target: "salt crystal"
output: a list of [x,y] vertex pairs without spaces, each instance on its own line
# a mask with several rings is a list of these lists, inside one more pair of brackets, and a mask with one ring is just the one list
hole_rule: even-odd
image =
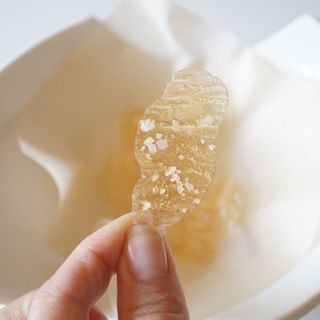
[[161,139],[163,136],[164,135],[160,133],[156,133],[156,137],[157,139]]
[[203,128],[204,127],[205,127],[209,126],[213,124],[213,120],[214,120],[212,116],[210,115],[208,115],[202,118],[198,121],[198,125]]
[[143,205],[142,209],[145,211],[150,209],[151,207],[151,203],[150,202],[145,200],[146,201],[142,201],[142,205]]
[[183,183],[179,183],[177,186],[177,190],[181,195],[183,193],[184,189],[183,185],[181,184]]
[[173,175],[176,171],[178,169],[174,166],[170,166],[170,168],[169,166],[165,173],[165,176]]
[[168,148],[168,144],[167,139],[161,139],[157,141],[156,144],[159,150],[164,150]]
[[186,182],[185,185],[188,191],[192,191],[194,188],[193,184],[192,184],[188,182]]
[[199,198],[195,198],[194,201],[195,204],[200,204],[200,199]]
[[147,132],[151,131],[155,129],[155,121],[151,119],[143,119],[145,120],[140,120],[140,128],[142,132]]
[[210,151],[214,151],[216,147],[214,146],[216,145],[210,144],[209,143],[208,147]]
[[157,151],[156,145],[154,143],[154,139],[151,137],[149,137],[145,139],[144,143],[147,147],[150,153],[156,153]]
[[172,182],[176,182],[180,181],[180,178],[178,174],[177,173],[173,173],[170,180]]
[[177,120],[172,120],[172,127],[177,130],[179,128],[180,124],[181,123]]
[[159,179],[159,175],[157,174],[153,174],[151,178],[152,182],[154,182]]

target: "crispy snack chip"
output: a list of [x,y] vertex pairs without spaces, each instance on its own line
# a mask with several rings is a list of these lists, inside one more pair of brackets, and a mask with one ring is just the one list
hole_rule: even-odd
[[198,205],[213,183],[215,172],[215,141],[227,104],[228,97],[226,88],[222,81],[202,69],[186,69],[177,72],[168,84],[162,97],[148,107],[138,125],[135,146],[135,155],[140,168],[140,177],[134,188],[132,195],[132,211],[142,211],[151,215],[154,225],[165,227],[180,221],[191,209]]

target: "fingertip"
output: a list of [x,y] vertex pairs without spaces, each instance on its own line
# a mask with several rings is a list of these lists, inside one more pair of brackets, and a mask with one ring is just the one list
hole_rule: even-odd
[[171,255],[163,237],[156,229],[150,226],[141,224],[132,226],[128,231],[127,236],[118,267],[118,306],[120,318],[127,319],[138,317],[142,319],[151,319],[162,316],[164,317],[170,315],[169,319],[175,319],[175,315],[180,319],[188,319],[188,313],[183,292],[177,275]]
[[135,277],[143,281],[151,281],[163,277],[167,274],[168,270],[167,255],[163,237],[151,226],[143,224],[135,224],[128,230],[127,239],[127,260],[129,268],[134,276]]

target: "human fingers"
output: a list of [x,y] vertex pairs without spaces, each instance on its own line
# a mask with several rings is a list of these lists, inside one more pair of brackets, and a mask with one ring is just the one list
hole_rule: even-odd
[[27,318],[31,304],[33,300],[33,298],[36,292],[36,290],[34,290],[24,295],[13,301],[5,307],[4,308],[0,310],[0,320],[23,320],[27,319]]
[[39,288],[34,296],[34,300],[30,309],[30,315],[27,320],[36,320],[40,319],[55,320],[66,319],[67,314],[69,320],[78,319],[76,320],[89,319],[89,311],[94,304],[107,288],[112,274],[116,269],[126,235],[127,230],[131,224],[132,219],[132,215],[128,214],[123,216],[100,229],[83,240],[71,254],[57,271],[44,285]]
[[[33,298],[36,292],[36,289],[20,297],[12,302],[4,308],[0,310],[0,320],[27,320],[29,312],[30,307],[33,301]],[[103,313],[96,308],[92,308],[89,312],[89,320],[107,320]]]
[[142,320],[146,319],[151,320],[170,319],[188,319],[188,313],[184,296],[180,285],[171,254],[166,244],[164,239],[153,227],[143,224],[139,224],[133,226],[129,229],[118,267],[118,307],[119,319],[124,320],[138,319]]

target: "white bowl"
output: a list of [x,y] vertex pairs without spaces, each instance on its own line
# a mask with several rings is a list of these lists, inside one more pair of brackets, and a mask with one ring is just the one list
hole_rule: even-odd
[[[54,164],[56,171],[50,170],[52,160],[40,154],[38,165],[25,155],[34,152],[24,144],[17,140],[18,129],[16,118],[41,87],[52,71],[59,67],[59,64],[72,48],[76,47],[89,31],[99,25],[96,21],[89,20],[65,30],[41,43],[15,61],[0,73],[0,147],[1,197],[0,208],[1,212],[0,239],[1,256],[0,279],[0,303],[5,304],[25,292],[38,286],[49,277],[64,259],[50,247],[46,240],[46,231],[55,213],[57,202],[63,198],[63,190],[68,187],[66,180],[59,179],[71,173],[64,162]],[[212,316],[206,315],[206,319],[282,319],[296,317],[305,313],[319,302],[320,288],[320,247],[315,247],[312,252],[306,255],[298,262],[282,277],[263,290],[233,306]],[[177,66],[172,66],[166,57],[159,57],[164,60],[163,70],[156,70],[161,77],[157,83],[150,87],[149,94],[139,102],[145,105],[154,99],[166,81],[168,76]],[[263,47],[271,49],[272,41],[270,40],[256,47],[256,51],[281,66],[281,59],[273,59]],[[309,71],[300,66],[300,62],[292,60],[285,66],[296,73]],[[134,73],[128,70],[128,87]],[[118,111],[113,110],[109,111],[114,114],[121,112],[120,106]],[[152,59],[144,63],[152,65]],[[138,86],[142,87],[146,83],[141,82]],[[313,74],[314,79],[320,74]],[[201,319],[196,314],[194,318]],[[189,64],[187,58],[185,64]],[[153,70],[149,70],[151,76]]]

